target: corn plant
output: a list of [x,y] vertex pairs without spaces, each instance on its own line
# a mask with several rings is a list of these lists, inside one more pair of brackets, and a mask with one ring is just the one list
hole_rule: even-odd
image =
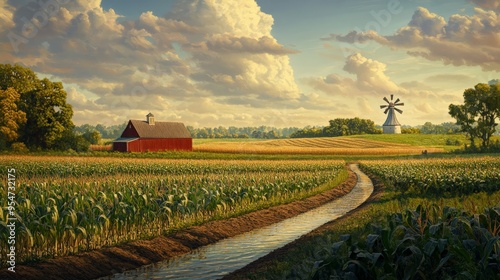
[[[290,201],[313,192],[321,186],[345,173],[343,161],[276,161],[169,160],[92,158],[39,157],[21,156],[12,161],[12,156],[0,157],[0,166],[14,166],[19,173],[18,186],[16,192],[18,223],[17,260],[21,262],[71,254],[169,233],[184,227],[257,209]],[[6,226],[6,192],[0,192],[0,243],[6,244],[8,236]],[[0,259],[4,265],[6,254],[1,254]]]
[[315,263],[310,275],[312,279],[329,279],[333,278],[346,279],[500,279],[500,208],[491,208],[478,215],[470,215],[455,208],[432,205],[428,207],[420,205],[414,210],[407,210],[402,213],[389,215],[384,226],[375,226],[364,242],[353,240],[350,235],[345,235],[337,242],[332,245],[328,257]]
[[365,170],[380,178],[385,182],[387,186],[392,186],[397,190],[403,192],[413,192],[417,194],[429,194],[433,195],[448,194],[463,194],[474,193],[483,191],[490,192],[500,190],[500,158],[496,157],[480,157],[478,158],[466,158],[411,160],[392,160],[362,161],[360,167]]

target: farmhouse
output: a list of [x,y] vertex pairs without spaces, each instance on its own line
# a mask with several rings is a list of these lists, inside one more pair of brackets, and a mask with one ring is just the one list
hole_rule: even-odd
[[162,151],[171,150],[179,150],[192,151],[192,138],[189,132],[186,128],[183,123],[175,122],[155,122],[153,114],[149,113],[146,117],[146,121],[136,120],[129,120],[127,125],[120,138],[113,141],[113,151],[130,152]]

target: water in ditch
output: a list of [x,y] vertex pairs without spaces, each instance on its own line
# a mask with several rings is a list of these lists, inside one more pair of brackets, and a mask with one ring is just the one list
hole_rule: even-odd
[[322,206],[297,216],[272,225],[254,230],[198,249],[189,254],[166,261],[157,263],[101,279],[217,279],[248,264],[257,259],[293,241],[303,235],[330,221],[337,219],[347,212],[356,208],[368,198],[373,191],[373,186],[369,178],[353,164],[350,168],[358,175],[358,183],[349,194]]

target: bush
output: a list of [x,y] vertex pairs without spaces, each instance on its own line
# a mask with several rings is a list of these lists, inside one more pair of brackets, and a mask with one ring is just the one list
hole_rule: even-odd
[[446,138],[446,145],[453,146],[460,146],[461,144],[461,142],[457,139],[448,138],[447,140]]
[[13,151],[19,153],[25,153],[29,152],[29,150],[24,143],[20,142],[16,142],[11,145],[12,152]]

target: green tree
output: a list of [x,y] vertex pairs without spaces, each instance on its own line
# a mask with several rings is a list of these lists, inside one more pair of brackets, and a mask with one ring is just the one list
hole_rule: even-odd
[[99,143],[101,139],[101,135],[98,131],[94,130],[95,131],[88,131],[82,134],[82,137],[89,142],[89,143],[94,145],[99,144]]
[[21,94],[21,109],[27,113],[27,120],[22,137],[23,142],[30,148],[53,149],[57,141],[61,140],[64,135],[66,130],[73,132],[74,126],[72,120],[73,113],[72,106],[66,103],[66,94],[60,82],[52,82],[45,78],[41,80],[38,89]]
[[268,132],[267,132],[265,136],[265,138],[270,139],[275,139],[279,138],[278,133],[277,135],[276,131],[272,130]]
[[61,140],[67,133],[72,133],[74,126],[71,119],[73,115],[72,106],[66,103],[66,94],[60,82],[52,82],[46,78],[41,80],[36,75],[31,69],[18,65],[0,64],[0,89],[5,90],[11,87],[20,94],[20,98],[17,104],[19,109],[26,114],[26,121],[19,129],[20,139],[28,147],[32,149],[51,149],[57,147],[57,142]]
[[458,105],[450,104],[449,109],[449,114],[457,120],[457,124],[461,126],[461,131],[465,132],[471,142],[471,146],[475,148],[475,139],[477,138],[481,140],[481,147],[487,149],[490,144],[490,138],[495,132],[497,124],[496,121],[500,116],[500,83],[490,85],[481,83],[479,83],[472,90],[472,88],[465,90],[463,95],[464,99],[464,104]]
[[20,94],[11,87],[10,87],[5,90],[0,90],[0,149],[5,149],[9,145],[17,140],[19,136],[19,127],[26,123],[26,115],[23,111],[19,110],[17,104],[20,99]]

